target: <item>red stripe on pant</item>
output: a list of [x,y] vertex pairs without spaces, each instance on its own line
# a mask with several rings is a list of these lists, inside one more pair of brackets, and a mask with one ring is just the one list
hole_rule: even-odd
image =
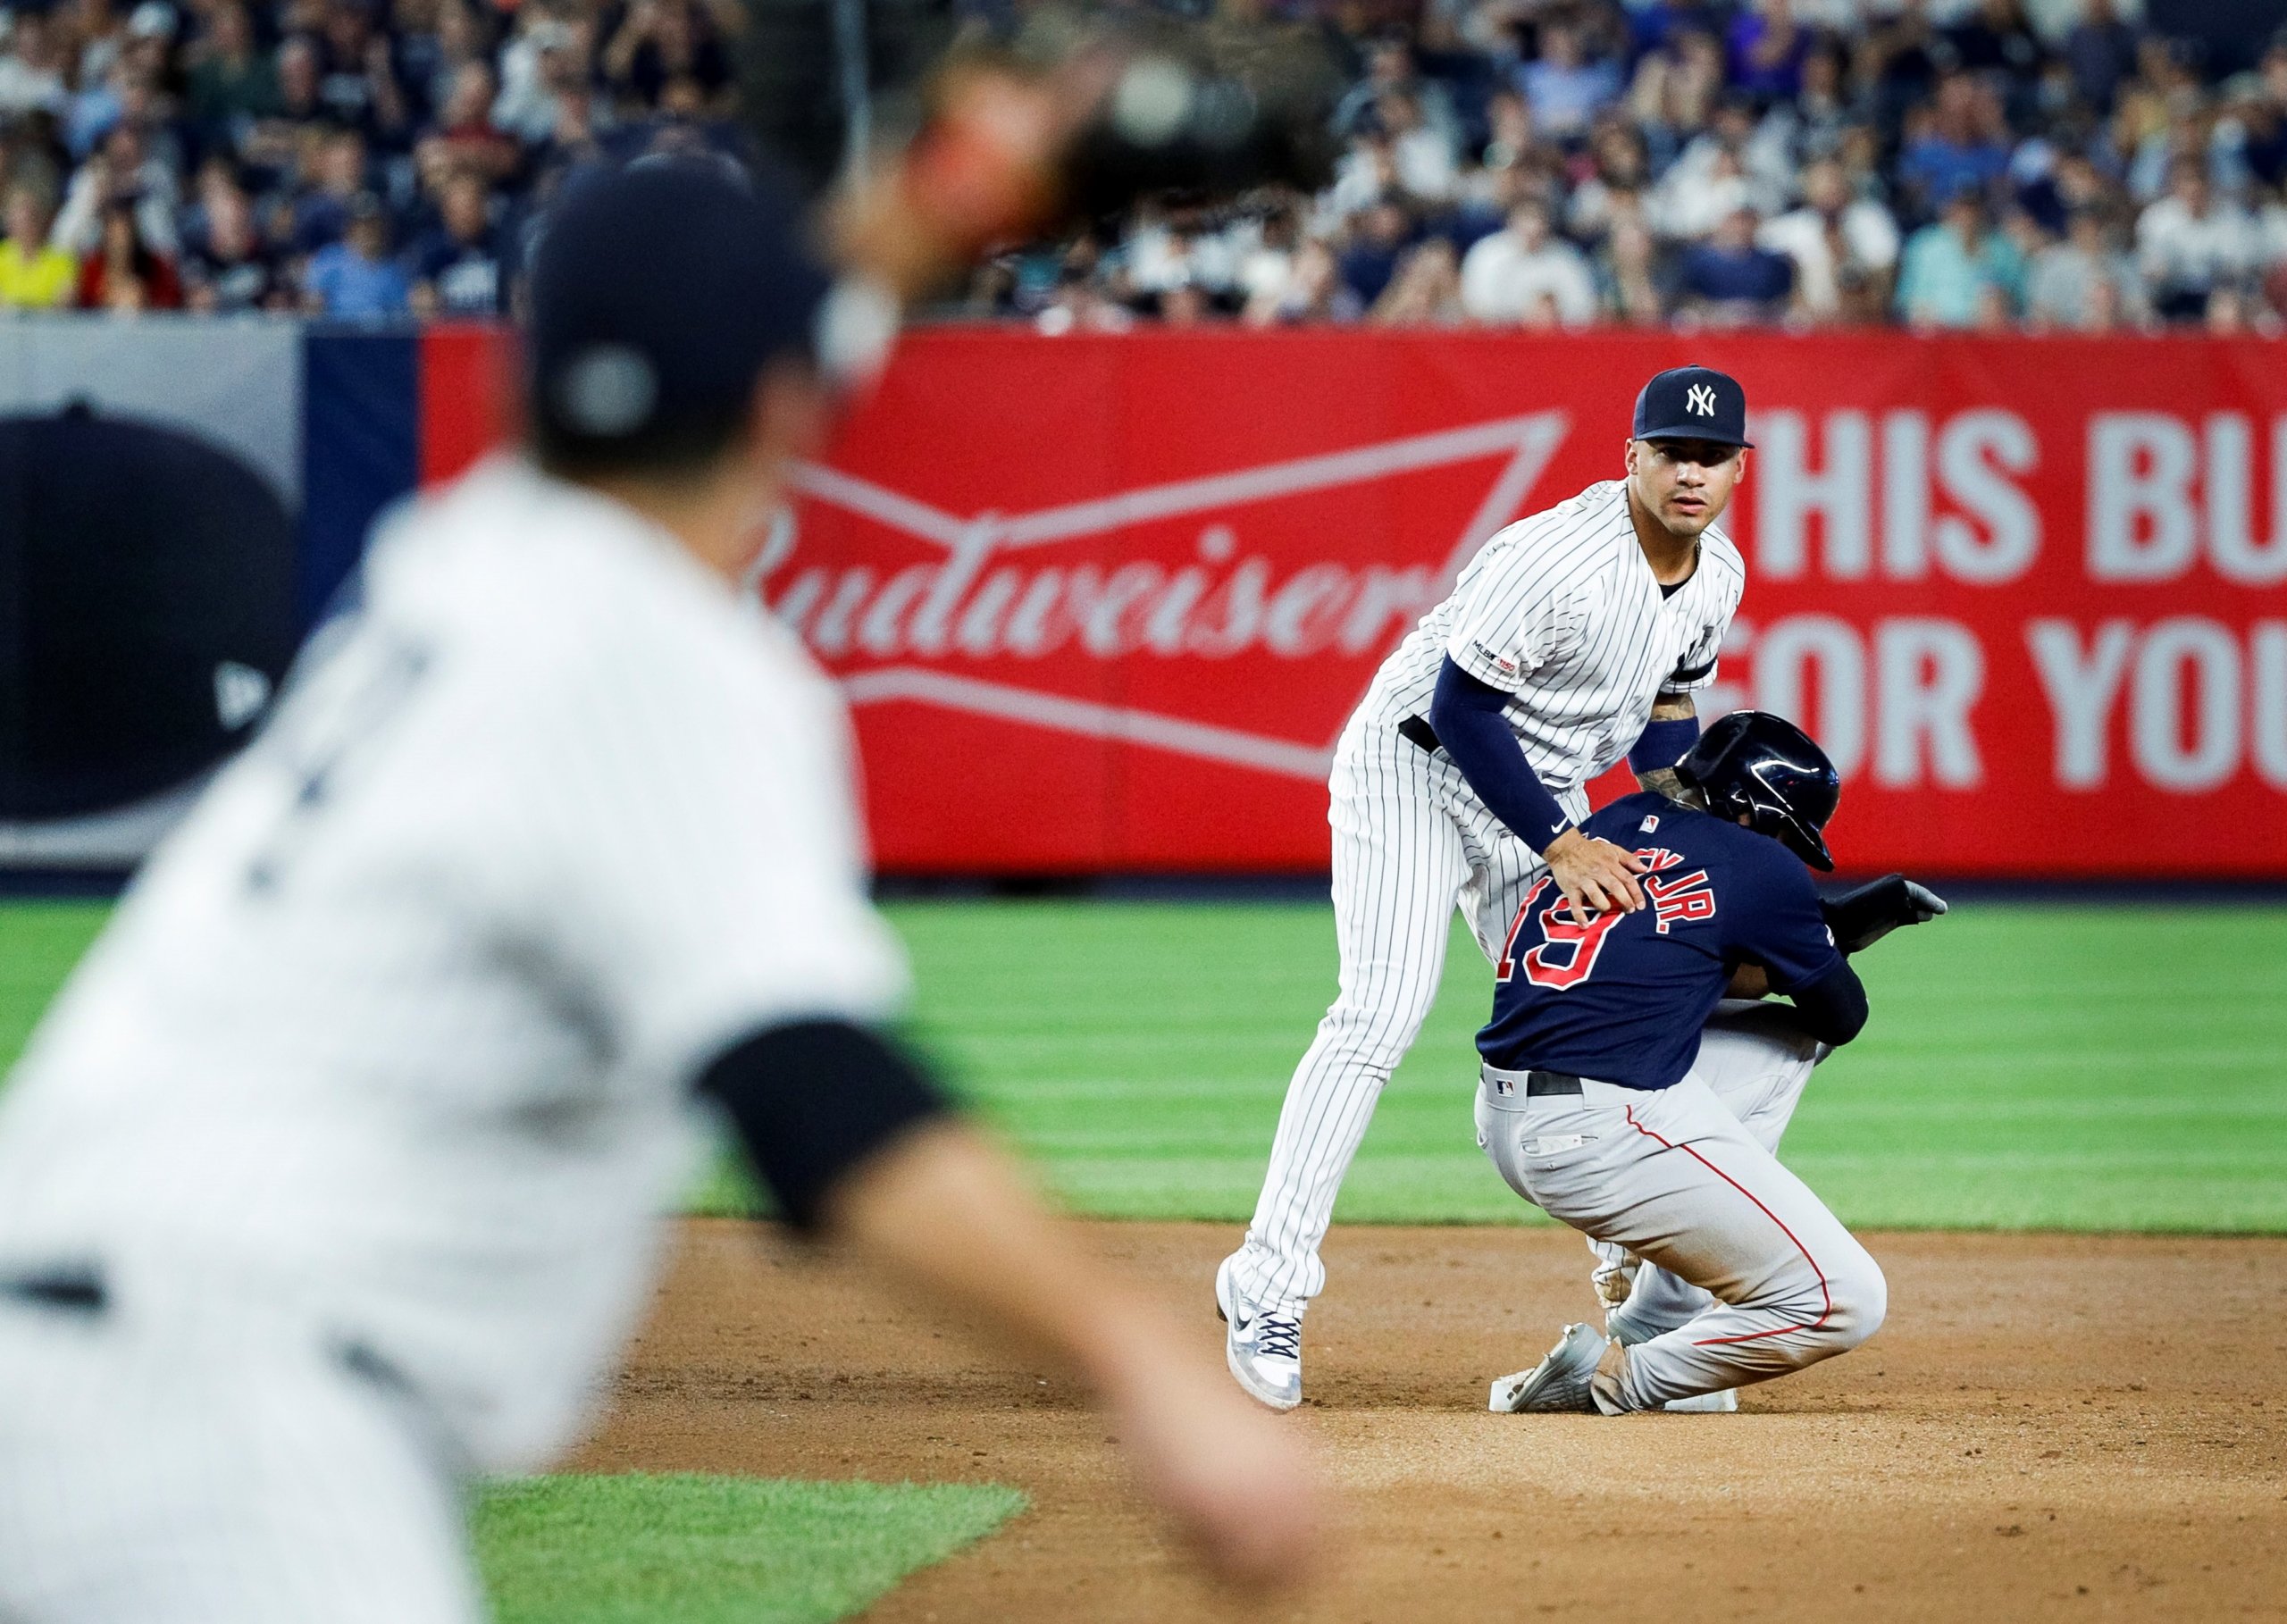
[[1831,1312],[1831,1293],[1824,1271],[1790,1228],[1750,1192],[1689,1146],[1675,1144],[1635,1119],[1632,1106],[1623,1107],[1629,1126],[1668,1150],[1681,1150],[1744,1196],[1776,1225],[1808,1262],[1818,1277],[1823,1297],[1820,1317],[1806,1324],[1788,1326],[1733,1337],[1708,1339],[1693,1344],[1698,1346],[1720,1345],[1821,1328]]

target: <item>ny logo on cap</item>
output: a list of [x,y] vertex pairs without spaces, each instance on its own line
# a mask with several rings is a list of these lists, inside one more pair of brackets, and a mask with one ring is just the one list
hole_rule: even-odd
[[1716,409],[1715,392],[1711,385],[1690,386],[1687,391],[1687,409],[1695,414],[1714,416]]

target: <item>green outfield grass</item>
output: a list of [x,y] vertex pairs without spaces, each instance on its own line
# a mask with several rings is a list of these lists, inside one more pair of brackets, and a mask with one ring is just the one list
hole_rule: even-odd
[[824,1624],[865,1608],[907,1574],[984,1536],[1026,1504],[1020,1492],[997,1486],[788,1482],[689,1475],[561,1476],[490,1484],[477,1497],[472,1516],[478,1558],[497,1624]]
[[[1928,926],[1895,934],[1858,959],[1875,1009],[1867,1034],[1819,1070],[1786,1144],[1786,1157],[1848,1222],[1873,1226],[2287,1231],[2287,908],[1972,904]],[[1045,904],[904,907],[894,913],[917,962],[922,1028],[994,1117],[1082,1209],[1122,1216],[1244,1219],[1251,1210],[1286,1079],[1335,984],[1331,912],[1320,907]],[[1386,1091],[1337,1209],[1350,1221],[1518,1220],[1527,1213],[1473,1145],[1471,1037],[1490,1000],[1491,969],[1457,926],[1443,991],[1421,1040]]]
[[[1985,904],[1889,939],[1860,960],[1876,1009],[1867,1035],[1820,1070],[1789,1137],[1786,1156],[1849,1222],[1894,1226],[2287,1232],[2287,908]],[[888,910],[912,949],[920,988],[916,1030],[1058,1189],[1083,1210],[1115,1216],[1244,1220],[1252,1206],[1286,1078],[1334,985],[1330,911],[1308,905],[1048,902],[904,903]],[[1520,1221],[1526,1215],[1473,1146],[1471,1034],[1489,999],[1490,970],[1457,928],[1444,991],[1421,1042],[1390,1086],[1345,1189],[1339,1215],[1351,1221]],[[99,908],[20,903],[0,909],[0,1056],[8,1055],[100,919]],[[700,1195],[702,1208],[736,1205],[737,1193],[719,1179]]]

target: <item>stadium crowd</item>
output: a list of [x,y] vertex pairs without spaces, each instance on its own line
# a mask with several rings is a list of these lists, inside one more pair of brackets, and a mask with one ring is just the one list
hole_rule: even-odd
[[[1017,247],[992,260],[943,314],[1028,321],[1049,331],[1208,321],[1519,326],[1905,323],[1924,329],[2119,331],[2171,324],[2270,331],[2287,316],[2287,35],[2249,69],[2220,74],[2198,44],[2150,32],[2117,0],[1220,0],[1328,41],[1353,73],[1335,117],[1342,151],[1332,184],[1314,197],[1268,190],[1216,206],[1166,197],[1062,240]],[[18,0],[0,9],[0,308],[306,312],[352,321],[490,315],[513,308],[516,272],[548,199],[599,158],[651,151],[741,151],[733,85],[738,0]]]

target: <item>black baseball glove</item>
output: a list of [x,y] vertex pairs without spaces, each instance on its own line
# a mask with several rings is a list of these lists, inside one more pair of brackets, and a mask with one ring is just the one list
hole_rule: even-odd
[[1899,926],[1922,924],[1948,911],[1948,904],[1932,891],[1896,873],[1830,898],[1822,899],[1821,910],[1839,948],[1846,956],[1863,950]]

